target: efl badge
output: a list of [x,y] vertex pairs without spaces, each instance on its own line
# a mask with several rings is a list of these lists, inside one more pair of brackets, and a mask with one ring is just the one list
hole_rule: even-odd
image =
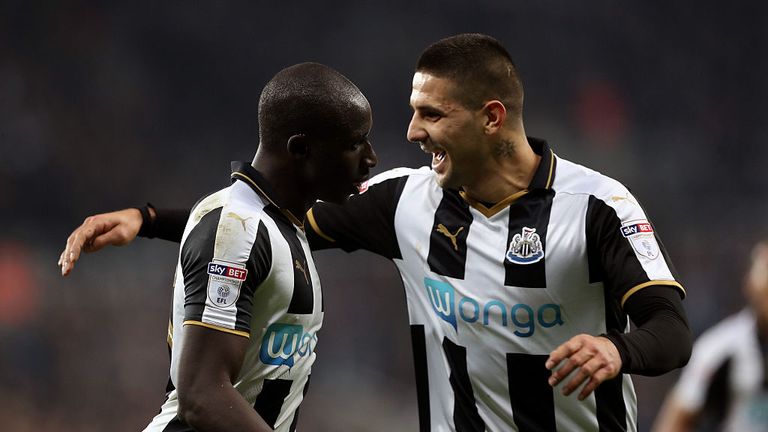
[[623,236],[629,240],[633,248],[638,255],[646,258],[652,260],[658,257],[660,252],[658,244],[656,240],[652,226],[648,221],[640,221],[627,224],[621,226],[621,232]]
[[510,243],[509,248],[506,254],[506,258],[512,263],[524,265],[535,263],[541,260],[544,256],[544,252],[542,243],[540,237],[536,232],[535,228],[522,227],[522,232],[514,235]]
[[209,274],[208,289],[208,299],[215,307],[226,308],[233,305],[237,300],[239,296],[241,286],[247,275],[247,270],[244,264],[238,264],[218,260],[214,260],[208,264],[207,274]]

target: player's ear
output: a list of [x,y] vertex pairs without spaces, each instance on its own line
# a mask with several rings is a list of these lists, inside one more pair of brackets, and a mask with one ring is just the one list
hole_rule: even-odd
[[490,135],[501,129],[504,125],[507,113],[506,108],[502,102],[497,100],[492,100],[485,103],[482,109],[485,116],[485,122],[484,127],[486,135]]
[[291,136],[288,140],[286,144],[288,153],[295,157],[305,157],[309,154],[310,150],[310,142],[305,134],[297,134]]

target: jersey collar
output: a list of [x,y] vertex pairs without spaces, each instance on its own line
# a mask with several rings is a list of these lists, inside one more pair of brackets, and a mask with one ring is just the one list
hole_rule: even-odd
[[548,144],[545,140],[533,137],[527,137],[529,143],[532,149],[537,155],[541,156],[541,160],[528,189],[530,191],[538,189],[551,189],[553,183],[555,178],[556,159]]
[[551,189],[555,176],[556,157],[549,147],[546,141],[533,137],[527,137],[529,143],[532,149],[537,155],[541,156],[540,162],[528,187],[509,196],[501,201],[491,205],[477,201],[472,198],[463,191],[459,191],[460,196],[471,206],[477,210],[486,217],[490,218],[522,197],[533,191]]
[[232,171],[231,176],[232,181],[240,180],[247,184],[259,195],[263,197],[279,210],[291,223],[303,230],[303,223],[288,210],[283,208],[276,203],[273,197],[276,197],[272,187],[263,175],[256,170],[250,163],[242,161],[233,161],[231,164]]

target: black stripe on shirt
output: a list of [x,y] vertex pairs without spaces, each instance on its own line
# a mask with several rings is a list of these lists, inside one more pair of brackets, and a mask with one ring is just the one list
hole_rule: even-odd
[[705,413],[703,420],[703,424],[717,425],[722,427],[722,423],[728,414],[728,409],[732,407],[733,395],[731,379],[731,373],[733,365],[733,357],[727,356],[724,360],[713,373],[706,390],[704,404],[700,412]]
[[450,368],[450,374],[449,381],[454,393],[454,409],[453,418],[456,432],[485,432],[485,425],[477,410],[476,401],[470,380],[467,367],[466,348],[456,344],[447,338],[443,338],[443,349]]
[[466,241],[473,218],[470,212],[468,204],[461,197],[457,191],[444,189],[442,198],[434,215],[434,220],[430,236],[430,247],[427,261],[431,271],[439,275],[460,279],[464,279],[467,253]]
[[[504,258],[505,276],[505,286],[511,286],[529,288],[546,288],[546,271],[545,267],[547,248],[546,239],[554,192],[549,189],[539,189],[531,192],[509,206],[509,225],[506,253]],[[536,262],[527,263],[520,263],[526,258],[517,256],[511,252],[510,247],[513,241],[517,242],[521,239],[525,241],[526,237],[525,232],[529,229],[534,229],[542,247],[544,256]]]
[[594,391],[596,402],[596,415],[600,432],[615,432],[627,430],[626,417],[626,408],[623,393],[623,374],[619,374],[616,378],[602,382]]
[[277,420],[282,409],[284,402],[290,391],[293,381],[289,380],[275,379],[265,379],[262,390],[257,396],[254,404],[254,408],[270,427],[275,429]]
[[[296,429],[298,421],[299,416],[299,412],[301,405],[299,405],[296,409],[294,414],[294,418],[290,426],[289,431],[290,432],[294,432]],[[305,399],[308,391],[311,377],[311,375],[307,376],[307,380],[303,389],[302,398]]]
[[556,431],[554,400],[553,389],[548,382],[551,372],[544,366],[548,355],[535,355],[516,353],[507,353],[508,383],[511,407],[514,421],[520,432],[531,432]]
[[312,279],[307,259],[296,232],[297,228],[282,217],[279,209],[272,205],[267,205],[265,210],[274,220],[278,228],[288,244],[291,253],[292,261],[291,266],[293,270],[294,278],[294,285],[292,297],[287,312],[294,314],[312,314],[314,307],[314,297]]
[[416,383],[418,411],[419,419],[419,432],[430,432],[431,428],[428,371],[425,335],[424,325],[410,325]]

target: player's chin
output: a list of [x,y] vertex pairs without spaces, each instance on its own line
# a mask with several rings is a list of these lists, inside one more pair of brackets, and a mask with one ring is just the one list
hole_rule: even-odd
[[451,175],[450,171],[445,173],[439,173],[441,174],[436,173],[436,179],[438,184],[441,188],[454,189],[459,189],[462,185],[457,182],[455,178]]

